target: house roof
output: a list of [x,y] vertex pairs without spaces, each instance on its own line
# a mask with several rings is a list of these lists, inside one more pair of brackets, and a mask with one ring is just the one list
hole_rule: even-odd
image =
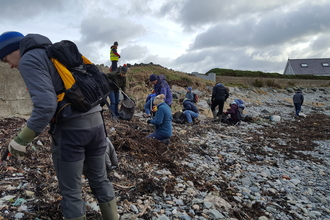
[[330,75],[330,58],[316,58],[314,59],[288,59],[288,61],[285,69],[284,74],[293,74],[287,72],[287,71],[290,66],[294,75],[316,75],[323,76]]

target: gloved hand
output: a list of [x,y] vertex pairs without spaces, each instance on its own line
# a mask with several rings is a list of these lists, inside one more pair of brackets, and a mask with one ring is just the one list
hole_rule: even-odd
[[147,122],[147,124],[150,124],[151,120],[152,119],[148,119]]
[[180,112],[184,112],[186,110],[183,109],[181,110],[180,111]]
[[32,142],[36,135],[36,133],[32,130],[26,126],[17,136],[16,138],[15,138],[9,143],[8,148],[9,152],[19,160],[22,160],[25,155],[26,151],[26,146],[31,142]]
[[158,110],[157,106],[153,106],[152,109],[153,112],[156,112]]
[[121,58],[120,54],[118,57]]

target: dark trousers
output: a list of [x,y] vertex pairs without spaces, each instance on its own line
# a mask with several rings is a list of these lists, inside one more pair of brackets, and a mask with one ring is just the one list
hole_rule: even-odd
[[301,110],[301,105],[302,107],[301,103],[294,103],[295,108],[295,112],[296,116],[299,116],[299,114]]
[[119,101],[119,91],[110,91],[109,95],[110,103],[110,107],[112,116],[114,116],[118,117],[119,115],[118,109]]
[[217,115],[219,115],[217,116],[222,115],[224,104],[225,100],[219,99],[215,99],[217,100],[213,100],[212,103],[211,108],[212,112],[216,110],[215,109],[218,105],[219,107],[219,109]]
[[113,72],[117,70],[117,65],[118,61],[112,61],[111,70],[111,72]]
[[106,175],[105,156],[104,154],[107,146],[107,141],[102,117],[99,111],[91,114],[73,118],[60,124],[56,124],[52,137],[52,158],[57,176],[61,196],[62,194],[61,206],[64,218],[70,219],[80,217],[85,214],[86,204],[82,197],[82,185],[81,180],[83,171],[89,182],[92,192],[97,199],[99,203],[103,203],[108,202],[114,199],[115,193],[112,185]]

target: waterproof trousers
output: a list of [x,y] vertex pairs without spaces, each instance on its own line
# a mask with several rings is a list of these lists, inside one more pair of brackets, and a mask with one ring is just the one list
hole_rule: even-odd
[[299,114],[301,110],[301,105],[302,107],[301,103],[294,103],[295,109],[295,115],[298,116],[299,116]]
[[153,97],[149,99],[144,106],[145,112],[148,116],[149,115],[151,114],[151,110],[153,106],[153,101],[155,97]]
[[217,100],[213,100],[212,103],[211,107],[211,111],[214,112],[216,107],[219,106],[219,110],[218,111],[217,116],[222,116],[224,104],[225,100],[223,99],[215,99]]
[[194,118],[196,118],[200,115],[199,114],[194,112],[195,111],[188,110],[186,110],[182,113],[184,114],[186,118],[188,123],[192,123]]
[[83,169],[88,181],[94,195],[97,199],[99,203],[106,203],[112,201],[115,197],[114,189],[106,175],[105,158],[104,154],[107,146],[107,141],[102,118],[100,111],[90,114],[70,119],[60,124],[56,124],[52,134],[52,157],[62,198],[61,203],[62,212],[65,219],[72,219],[79,218],[85,215],[85,202],[82,198],[82,183],[81,181]]
[[119,91],[110,91],[109,95],[110,103],[110,107],[112,116],[118,117],[119,115],[118,109],[119,101]]

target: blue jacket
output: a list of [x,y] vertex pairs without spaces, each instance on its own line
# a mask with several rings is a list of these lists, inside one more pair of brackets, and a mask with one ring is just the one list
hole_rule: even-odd
[[198,113],[198,109],[197,108],[191,101],[187,100],[186,99],[183,103],[183,107],[185,107],[181,110],[183,111],[188,110],[194,111],[192,112]]
[[147,102],[152,98],[156,96],[156,94],[154,93],[152,93],[148,95],[146,99],[146,103]]
[[166,80],[166,76],[162,75],[157,75],[157,80],[158,80],[156,85],[154,85],[154,89],[156,93],[156,95],[163,94],[165,95],[165,103],[169,105],[173,104],[172,103],[172,93],[170,88]]
[[186,97],[189,101],[193,101],[194,97],[193,98],[193,93],[191,92],[187,92],[185,96],[185,99]]
[[162,102],[157,106],[158,110],[156,112],[155,118],[150,121],[151,124],[155,124],[156,126],[156,132],[161,135],[165,137],[171,137],[172,135],[172,114],[171,109],[166,103]]

